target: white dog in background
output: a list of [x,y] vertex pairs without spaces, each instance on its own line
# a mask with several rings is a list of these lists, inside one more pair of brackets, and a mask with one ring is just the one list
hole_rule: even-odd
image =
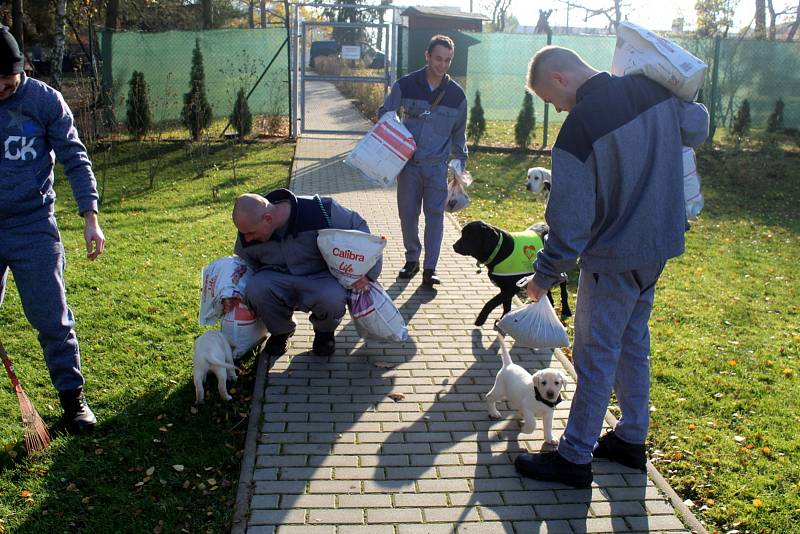
[[227,381],[235,382],[237,378],[235,365],[233,363],[233,356],[232,349],[226,338],[219,330],[209,330],[198,337],[194,344],[193,376],[196,393],[196,399],[195,404],[200,404],[204,402],[204,382],[208,371],[213,372],[217,378],[219,393],[224,400],[229,401],[233,398],[227,393]]
[[550,445],[558,444],[552,433],[555,407],[562,399],[561,394],[567,382],[565,375],[558,370],[550,368],[540,370],[532,375],[520,366],[513,363],[502,336],[498,335],[501,351],[503,366],[496,376],[494,386],[486,396],[489,416],[496,419],[502,417],[494,403],[507,399],[512,408],[518,411],[524,420],[521,432],[525,434],[533,433],[536,427],[536,418],[543,419],[545,442]]
[[545,197],[545,204],[548,200],[551,186],[551,174],[548,169],[541,167],[534,167],[527,170],[527,190],[534,193],[542,193]]

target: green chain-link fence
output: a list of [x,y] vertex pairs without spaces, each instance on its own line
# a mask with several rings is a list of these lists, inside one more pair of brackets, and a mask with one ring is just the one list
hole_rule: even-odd
[[[742,100],[746,98],[750,104],[753,128],[764,128],[777,100],[782,99],[785,105],[783,127],[800,129],[800,43],[727,39],[674,38],[675,42],[704,60],[709,66],[701,99],[712,109],[716,128],[727,128]],[[533,54],[548,43],[547,35],[458,32],[406,29],[401,35],[402,62],[398,70],[398,76],[424,66],[424,52],[431,35],[445,33],[454,39],[456,49],[451,74],[463,85],[471,106],[476,93],[480,90],[482,105],[488,123],[487,140],[513,145],[513,124],[521,107],[524,94],[528,63]],[[551,35],[552,44],[571,48],[597,69],[610,70],[616,40],[614,36],[575,36]],[[537,98],[534,103],[539,132],[535,144],[542,144],[545,131],[549,131],[549,143],[554,142],[553,134],[566,117],[565,113],[558,114],[550,107],[545,123],[544,103]],[[714,57],[719,57],[715,70]]]

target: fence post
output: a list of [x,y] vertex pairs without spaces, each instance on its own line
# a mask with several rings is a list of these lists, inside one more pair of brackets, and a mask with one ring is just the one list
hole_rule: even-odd
[[718,34],[715,38],[714,47],[714,57],[713,61],[711,85],[710,106],[709,113],[710,115],[709,120],[710,124],[708,142],[712,145],[717,124],[716,123],[716,112],[718,105],[717,100],[718,78],[719,70],[720,52],[721,38]]
[[[549,117],[549,104],[545,103],[544,107],[543,130],[543,147],[546,147],[548,143]],[[548,26],[547,35],[547,45],[552,45],[552,31]]]

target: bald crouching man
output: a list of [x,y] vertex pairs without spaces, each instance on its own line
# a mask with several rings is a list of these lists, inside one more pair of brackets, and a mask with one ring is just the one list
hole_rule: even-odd
[[[315,196],[297,196],[287,189],[278,189],[263,197],[256,194],[244,194],[237,198],[232,215],[238,234],[234,251],[256,272],[246,287],[245,303],[263,322],[270,334],[263,351],[270,356],[280,356],[286,352],[289,338],[294,334],[296,325],[292,317],[295,310],[311,313],[310,318],[315,334],[312,350],[315,355],[328,357],[335,352],[335,331],[346,311],[347,291],[330,273],[317,245],[318,230],[328,228],[355,230],[370,232],[367,222],[355,211],[345,208],[332,198]],[[370,280],[377,281],[382,267],[381,258],[370,271],[353,285],[354,290],[366,290]]]

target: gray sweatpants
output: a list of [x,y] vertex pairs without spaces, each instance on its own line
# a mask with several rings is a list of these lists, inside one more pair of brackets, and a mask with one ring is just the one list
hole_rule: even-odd
[[405,251],[405,261],[419,261],[422,249],[418,233],[420,211],[424,210],[425,220],[424,243],[425,254],[423,269],[435,269],[438,262],[443,235],[444,210],[447,197],[447,163],[417,164],[409,162],[397,178],[397,202]]
[[58,391],[72,390],[84,386],[84,379],[81,369],[79,348],[74,329],[74,317],[66,301],[64,279],[65,255],[55,218],[51,216],[25,225],[0,230],[0,305],[2,305],[9,268],[13,275],[24,312],[29,322],[38,331],[38,338],[52,382]]
[[245,302],[263,322],[270,334],[277,335],[285,334],[293,331],[296,325],[292,318],[294,310],[311,312],[310,320],[315,331],[324,332],[333,332],[339,324],[346,311],[347,290],[327,271],[304,276],[298,276],[274,271],[262,270],[254,274],[245,290]]
[[620,439],[630,443],[644,444],[648,430],[650,377],[649,356],[650,340],[648,323],[653,303],[656,283],[664,267],[664,262],[644,268],[621,273],[594,273],[584,270],[580,271],[574,326],[573,362],[577,376],[577,384],[566,427],[558,446],[559,454],[569,461],[580,464],[591,462],[593,449],[600,434],[612,390],[616,391],[621,413],[615,432]]

